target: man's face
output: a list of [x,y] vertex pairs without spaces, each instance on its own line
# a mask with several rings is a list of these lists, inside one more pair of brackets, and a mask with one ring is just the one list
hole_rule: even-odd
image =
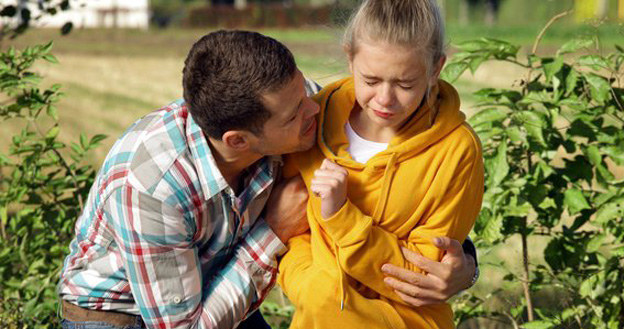
[[303,151],[309,149],[314,145],[317,125],[315,116],[319,111],[319,106],[311,98],[307,97],[304,86],[304,77],[298,69],[293,78],[283,87],[279,90],[262,95],[262,101],[265,107],[271,114],[271,118],[265,123],[262,134],[251,138],[251,147],[254,152],[264,155],[275,155]]

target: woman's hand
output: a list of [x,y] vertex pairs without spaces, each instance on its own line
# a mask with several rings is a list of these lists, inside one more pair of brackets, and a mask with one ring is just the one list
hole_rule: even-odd
[[334,163],[327,159],[325,159],[322,163],[320,168],[315,171],[314,179],[312,179],[310,188],[314,195],[321,198],[321,214],[323,219],[327,219],[334,215],[343,206],[346,201],[347,191],[347,183],[348,171],[339,165]]

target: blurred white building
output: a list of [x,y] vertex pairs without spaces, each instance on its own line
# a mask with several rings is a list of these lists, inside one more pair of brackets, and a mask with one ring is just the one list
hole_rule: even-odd
[[[70,0],[70,9],[64,11],[60,11],[55,15],[46,15],[41,19],[32,21],[33,26],[42,27],[60,27],[68,22],[72,22],[75,28],[132,28],[147,29],[149,24],[149,13],[148,0]],[[37,1],[19,0],[0,0],[4,4],[12,2],[19,7],[27,6],[31,10],[33,18],[38,16],[38,10]]]

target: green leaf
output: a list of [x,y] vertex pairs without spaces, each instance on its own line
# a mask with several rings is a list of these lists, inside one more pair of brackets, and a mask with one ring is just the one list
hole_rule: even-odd
[[575,39],[565,43],[557,52],[557,56],[568,53],[572,53],[577,51],[583,48],[587,48],[592,46],[594,42],[593,40],[589,39]]
[[53,120],[58,121],[58,111],[56,107],[54,106],[48,106],[47,110],[46,111],[47,115],[50,116]]
[[515,126],[511,126],[506,129],[507,136],[508,136],[511,142],[516,143],[526,143],[526,136],[521,132],[519,128]]
[[543,161],[539,161],[535,166],[535,176],[538,181],[540,181],[547,178],[554,173],[554,170],[550,165]]
[[600,70],[609,68],[609,64],[606,59],[600,56],[596,55],[585,55],[580,57],[577,61],[578,64],[584,66],[589,67],[595,70]]
[[596,146],[591,145],[584,150],[586,152],[584,152],[587,157],[592,165],[597,166],[601,164],[602,164],[602,158],[601,154],[599,150]]
[[446,65],[440,76],[442,79],[451,83],[456,81],[469,67],[468,63],[462,62],[457,62],[453,63],[450,63]]
[[554,326],[556,325],[551,322],[542,320],[535,320],[537,321],[533,321],[525,323],[522,326],[523,329],[546,329],[556,327]]
[[49,62],[54,64],[58,64],[59,62],[57,58],[53,55],[50,54],[42,56],[43,59]]
[[602,245],[606,237],[605,234],[598,234],[594,236],[593,236],[591,240],[587,243],[586,251],[590,253],[597,252]]
[[491,243],[499,240],[503,237],[501,231],[503,227],[503,220],[502,216],[498,215],[494,216],[485,216],[481,214],[478,219],[482,228],[478,233],[480,237]]
[[571,69],[569,73],[567,75],[565,81],[566,95],[570,95],[574,90],[575,89],[578,82],[580,76],[578,72],[576,70],[572,69]]
[[80,145],[82,148],[83,149],[87,149],[89,143],[87,137],[85,133],[81,133],[80,136]]
[[617,164],[621,166],[624,165],[624,150],[622,150],[622,148],[615,146],[608,146],[603,148],[603,152],[608,155],[610,159],[614,161]]
[[541,116],[534,112],[530,111],[523,111],[515,113],[515,118],[522,123],[529,137],[541,145],[546,145],[542,129],[545,125],[545,120]]
[[471,72],[472,74],[476,74],[475,73],[478,68],[483,62],[487,60],[487,57],[485,56],[479,56],[471,59],[468,64]]
[[490,186],[498,186],[505,178],[509,172],[509,166],[507,160],[507,146],[505,142],[503,142],[498,146],[496,156],[490,161],[486,161],[486,169],[489,174]]
[[462,51],[469,52],[475,52],[480,51],[486,48],[487,42],[481,39],[477,40],[471,40],[462,42],[454,45],[456,48]]
[[53,139],[57,137],[59,133],[60,130],[58,125],[55,125],[47,132],[46,137],[48,139]]
[[546,79],[547,82],[551,80],[555,74],[559,73],[563,67],[564,63],[563,61],[563,57],[557,57],[554,59],[550,58],[544,59],[542,61],[543,69]]
[[478,126],[484,123],[498,122],[508,117],[508,111],[500,108],[487,108],[480,111],[475,114],[469,119],[469,123],[474,127]]
[[605,102],[608,98],[611,91],[611,87],[607,80],[603,77],[593,73],[589,73],[584,75],[586,79],[590,86],[590,92],[594,100],[600,103]]
[[582,191],[576,188],[572,188],[565,191],[564,196],[564,205],[566,205],[568,209],[568,213],[572,216],[578,213],[582,210],[591,208],[589,204],[583,194]]
[[618,198],[607,203],[598,208],[595,219],[592,222],[597,225],[602,225],[606,224],[615,219],[624,217],[624,198]]
[[90,141],[90,145],[95,145],[102,141],[103,140],[107,138],[107,135],[102,134],[98,134],[94,136],[93,136]]
[[50,52],[53,46],[53,41],[49,41],[47,44],[43,45],[41,49],[41,53],[46,54]]

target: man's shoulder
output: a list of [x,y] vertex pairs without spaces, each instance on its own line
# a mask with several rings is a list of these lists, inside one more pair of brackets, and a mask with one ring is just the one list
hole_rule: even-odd
[[164,175],[170,168],[188,149],[188,144],[185,130],[188,118],[188,112],[183,102],[179,100],[146,115],[129,127],[117,141],[107,156],[101,172],[106,175],[112,175],[123,176],[128,184],[145,192],[153,191],[154,187],[162,180]]

